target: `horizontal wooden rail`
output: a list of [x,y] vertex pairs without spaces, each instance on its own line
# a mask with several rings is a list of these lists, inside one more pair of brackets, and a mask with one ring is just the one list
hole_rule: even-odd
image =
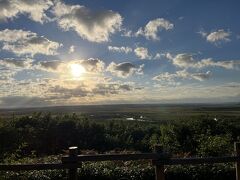
[[166,159],[160,160],[162,159],[157,160],[153,160],[153,164],[156,165],[179,165],[196,164],[206,164],[223,163],[240,162],[240,157],[236,156],[226,156],[222,157],[213,157],[195,158],[172,158]]
[[155,160],[166,157],[164,154],[150,153],[140,153],[138,154],[106,154],[88,155],[79,155],[75,157],[63,156],[62,158],[62,162],[64,163],[68,163],[77,160],[78,162],[95,161],[123,161],[140,160]]
[[155,167],[155,180],[165,180],[164,169],[164,165],[176,165],[199,164],[205,164],[220,163],[224,163],[235,162],[236,172],[236,180],[240,180],[240,143],[235,143],[234,150],[236,152],[234,156],[215,157],[191,158],[171,158],[165,153],[163,151],[161,146],[155,146],[154,153],[149,153],[127,154],[108,154],[86,155],[78,155],[78,147],[69,147],[69,156],[62,156],[62,163],[44,164],[30,164],[8,165],[3,165],[5,164],[0,165],[0,171],[20,171],[22,170],[26,171],[31,170],[42,170],[65,169],[69,169],[69,180],[77,180],[77,168],[81,168],[82,162],[101,161],[121,161],[144,160],[152,160],[152,163]]
[[[217,157],[195,158],[167,158],[155,160],[157,156],[151,156],[151,154],[117,154],[113,155],[91,155],[83,156],[85,155],[78,156],[79,160],[78,162],[95,161],[112,161],[117,160],[124,161],[137,160],[141,160],[140,158],[147,160],[148,159],[152,159],[155,166],[156,165],[172,165],[199,164],[204,164],[221,163],[236,162],[240,162],[240,157],[234,156]],[[45,170],[50,169],[48,170],[57,169],[62,169],[77,168],[81,167],[81,163],[76,164],[74,163],[69,163],[72,161],[67,161],[68,157],[63,157],[63,158],[65,162],[61,163],[54,163],[32,164],[27,164],[7,165],[3,165],[5,164],[0,165],[0,171],[6,171],[37,170]]]

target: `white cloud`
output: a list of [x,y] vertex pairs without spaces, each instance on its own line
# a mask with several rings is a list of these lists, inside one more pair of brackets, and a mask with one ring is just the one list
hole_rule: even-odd
[[204,73],[192,73],[185,71],[187,70],[182,70],[180,71],[175,72],[177,73],[172,73],[172,74],[168,72],[160,74],[154,77],[153,76],[153,80],[155,80],[164,83],[172,84],[176,83],[176,79],[194,79],[200,81],[206,80],[210,78],[211,77],[211,73],[212,72],[208,71]]
[[162,57],[166,57],[168,55],[164,53],[156,53],[153,59],[161,59]]
[[211,58],[198,60],[194,59],[194,58],[193,54],[181,53],[183,54],[178,54],[174,57],[170,54],[169,53],[166,57],[172,61],[175,66],[182,68],[196,68],[198,69],[206,67],[221,67],[227,69],[239,69],[240,64],[240,60],[227,60],[215,61]]
[[164,19],[165,18],[157,18],[157,19],[149,21],[145,27],[143,28],[139,28],[139,30],[134,34],[137,36],[141,35],[147,38],[148,39],[157,40],[161,39],[158,36],[158,32],[164,29],[165,30],[170,30],[174,28],[174,25],[170,22],[169,21]]
[[151,59],[152,57],[153,56],[149,55],[148,50],[147,48],[141,47],[136,47],[138,48],[134,49],[135,54],[138,58],[143,59]]
[[42,36],[38,36],[37,34],[30,31],[18,30],[14,30],[7,29],[0,31],[0,40],[3,44],[2,50],[6,50],[12,52],[19,56],[24,55],[29,55],[33,56],[36,54],[52,55],[56,55],[57,53],[57,49],[62,45],[57,42],[51,41],[46,38]]
[[131,37],[133,36],[133,32],[130,30],[122,29],[123,33],[124,34],[120,34],[122,35],[120,36]]
[[135,74],[133,73],[138,74],[143,74],[143,69],[144,65],[139,65],[141,66],[137,67],[133,64],[129,62],[125,62],[117,64],[114,62],[112,62],[112,64],[111,62],[107,68],[107,72],[108,71],[115,75],[119,77],[125,78],[129,76]]
[[224,42],[226,42],[231,41],[229,37],[230,37],[231,33],[229,32],[224,31],[226,30],[221,29],[210,33],[209,34],[205,32],[202,29],[199,33],[204,39],[205,37],[207,41],[211,43],[218,44]]
[[189,75],[194,79],[201,81],[209,79],[211,77],[211,73],[212,72],[208,71],[205,73],[194,73]]
[[132,48],[125,46],[127,47],[121,46],[122,47],[112,46],[108,46],[108,50],[114,52],[123,53],[127,53],[125,54],[132,52]]
[[53,12],[57,19],[58,24],[63,30],[67,31],[72,30],[76,31],[78,35],[82,37],[83,39],[87,39],[88,41],[97,42],[99,42],[97,43],[109,41],[110,37],[110,35],[120,30],[122,23],[122,18],[120,14],[112,11],[110,10],[95,12],[89,9],[84,6],[78,5],[69,5],[65,4],[62,2],[57,2],[53,9]]
[[34,21],[42,23],[48,21],[49,19],[46,14],[45,11],[49,9],[53,4],[54,3],[50,0],[1,0],[0,3],[0,21],[5,21],[9,19],[17,18],[20,14],[27,14],[29,18],[33,20]]
[[73,45],[69,47],[69,49],[68,53],[70,54],[74,52],[75,52],[75,45],[74,47]]

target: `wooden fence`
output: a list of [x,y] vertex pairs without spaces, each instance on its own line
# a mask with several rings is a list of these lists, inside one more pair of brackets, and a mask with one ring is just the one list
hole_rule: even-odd
[[164,169],[164,165],[175,165],[198,164],[205,164],[222,163],[235,162],[236,174],[236,180],[240,180],[240,143],[234,143],[235,156],[216,157],[194,158],[170,158],[167,154],[163,152],[161,146],[155,146],[155,151],[152,153],[127,154],[108,154],[86,155],[78,155],[78,147],[70,147],[68,156],[62,156],[62,163],[50,164],[32,164],[10,165],[0,165],[0,171],[17,171],[40,170],[63,169],[68,169],[69,180],[77,180],[77,169],[82,167],[80,163],[90,161],[94,162],[99,161],[121,161],[144,160],[151,160],[154,167],[155,165],[155,180],[165,180]]

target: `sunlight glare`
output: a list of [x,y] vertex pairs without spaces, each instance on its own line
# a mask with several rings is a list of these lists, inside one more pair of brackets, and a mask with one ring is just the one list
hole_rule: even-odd
[[82,65],[78,64],[72,64],[70,65],[71,71],[72,76],[76,78],[81,76],[81,75],[87,71],[85,69]]

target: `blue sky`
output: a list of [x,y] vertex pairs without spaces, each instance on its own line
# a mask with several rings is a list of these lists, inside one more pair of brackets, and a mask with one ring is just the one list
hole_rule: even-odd
[[0,7],[0,107],[64,105],[93,104],[130,103],[204,103],[239,102],[240,98],[240,55],[238,49],[240,45],[240,26],[239,22],[240,13],[238,9],[240,2],[236,0],[215,0],[209,1],[175,0],[105,1],[94,0],[88,1],[30,0],[0,0]]

